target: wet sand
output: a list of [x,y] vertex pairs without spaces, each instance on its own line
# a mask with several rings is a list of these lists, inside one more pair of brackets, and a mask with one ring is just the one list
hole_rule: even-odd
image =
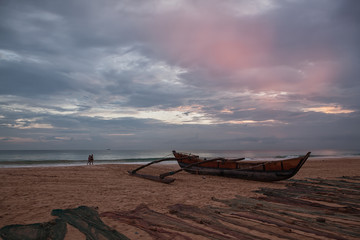
[[[250,181],[212,176],[206,176],[194,175],[184,172],[174,175],[176,181],[170,184],[164,184],[128,175],[127,171],[135,168],[139,165],[98,165],[96,163],[92,166],[19,168],[6,168],[0,169],[0,228],[6,225],[15,224],[27,224],[47,222],[54,218],[50,214],[53,209],[61,209],[76,208],[82,205],[96,208],[99,213],[111,211],[131,211],[141,204],[145,204],[151,209],[163,214],[169,214],[169,206],[180,203],[200,207],[209,206],[219,206],[222,204],[211,199],[231,199],[238,195],[245,197],[258,197],[262,194],[253,192],[261,187],[274,188],[285,188],[286,181],[269,183]],[[304,165],[293,179],[301,179],[314,178],[331,179],[344,176],[360,176],[360,158],[326,159],[310,158]],[[101,217],[106,224],[132,239],[152,239],[148,236],[132,226],[117,222],[109,218]],[[158,164],[157,166],[146,168],[140,172],[155,175],[179,168],[174,164]],[[85,239],[85,236],[69,225],[66,239]]]

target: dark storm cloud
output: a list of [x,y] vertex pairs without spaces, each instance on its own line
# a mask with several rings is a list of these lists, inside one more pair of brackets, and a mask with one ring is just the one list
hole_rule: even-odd
[[122,144],[123,148],[166,147],[237,148],[241,146],[250,148],[257,143],[259,148],[307,146],[311,143],[322,148],[332,145],[337,137],[344,140],[342,147],[359,137],[359,133],[352,130],[359,121],[359,70],[357,64],[360,59],[359,1],[351,0],[337,1],[333,0],[277,1],[221,1],[212,0],[203,3],[184,0],[175,2],[161,1],[4,1],[0,5],[0,140],[7,143],[6,147],[34,147],[38,146],[82,148]]
[[62,91],[72,90],[71,85],[71,80],[66,77],[62,76],[61,73],[53,69],[53,71],[50,71],[43,66],[39,66],[38,64],[18,63],[6,63],[0,64],[1,80],[2,86],[0,90],[0,94],[9,94],[29,97],[34,96],[41,94],[55,94]]

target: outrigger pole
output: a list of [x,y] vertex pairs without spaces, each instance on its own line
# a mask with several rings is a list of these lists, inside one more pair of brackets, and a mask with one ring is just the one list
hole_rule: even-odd
[[136,173],[137,171],[141,169],[151,165],[157,163],[165,161],[176,160],[176,158],[165,158],[157,160],[156,160],[144,165],[137,168],[135,170],[129,171],[128,172],[132,174]]
[[[173,182],[176,180],[173,178],[167,178],[165,177],[170,176],[182,171],[190,168],[194,166],[201,165],[201,164],[220,160],[226,160],[223,158],[216,158],[202,161],[190,164],[187,166],[175,171],[171,171],[166,173],[161,174],[158,176],[149,175],[145,174],[140,174],[136,172],[138,171],[153,164],[165,161],[175,160],[179,160],[175,158],[164,158],[162,159],[156,160],[154,161],[139,167],[134,170],[127,172],[131,175],[155,181],[166,183],[168,184]],[[241,158],[239,159],[235,159],[238,160],[242,160],[245,158]],[[184,157],[184,159],[186,158],[188,157]]]
[[141,166],[131,171],[128,171],[129,174],[132,175],[143,178],[151,180],[160,182],[167,183],[167,184],[172,182],[176,180],[172,178],[170,178],[164,179],[157,176],[155,176],[144,174],[140,174],[136,172],[138,171],[153,164],[158,163],[165,161],[176,160],[176,158],[164,158],[162,159],[156,160],[149,163]]

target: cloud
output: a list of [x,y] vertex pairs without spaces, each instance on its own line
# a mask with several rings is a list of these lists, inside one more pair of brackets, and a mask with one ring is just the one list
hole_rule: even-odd
[[[69,147],[84,148],[111,145],[133,148],[170,147],[179,145],[184,147],[223,148],[254,147],[279,147],[306,146],[311,142],[321,148],[332,144],[329,131],[343,140],[345,131],[351,139],[359,139],[359,133],[350,130],[359,119],[359,72],[357,64],[360,59],[358,45],[360,33],[357,1],[345,0],[340,2],[319,0],[287,1],[258,0],[226,1],[210,0],[205,3],[187,0],[167,1],[66,1],[58,2],[20,1],[6,1],[0,7],[0,124],[0,136],[4,139],[36,139],[32,141],[8,141],[6,146],[35,147],[41,142],[43,146],[64,148]],[[310,141],[306,134],[310,134],[316,140]]]
[[41,118],[35,118],[33,119],[16,119],[14,124],[6,124],[5,126],[12,128],[23,129],[33,129],[31,128],[40,129],[50,129],[54,127],[47,123],[44,123],[38,122],[42,120]]
[[315,112],[319,112],[329,114],[343,114],[356,112],[354,110],[346,109],[342,109],[341,107],[337,106],[322,106],[324,107],[320,107],[306,108],[303,110],[306,112],[311,111]]

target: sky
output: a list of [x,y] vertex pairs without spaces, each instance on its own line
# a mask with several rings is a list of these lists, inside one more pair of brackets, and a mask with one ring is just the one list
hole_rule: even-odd
[[0,149],[131,149],[182,150],[186,149],[247,150],[304,150],[323,149],[360,150],[360,0],[230,0],[67,0],[59,1],[37,0],[0,0]]

